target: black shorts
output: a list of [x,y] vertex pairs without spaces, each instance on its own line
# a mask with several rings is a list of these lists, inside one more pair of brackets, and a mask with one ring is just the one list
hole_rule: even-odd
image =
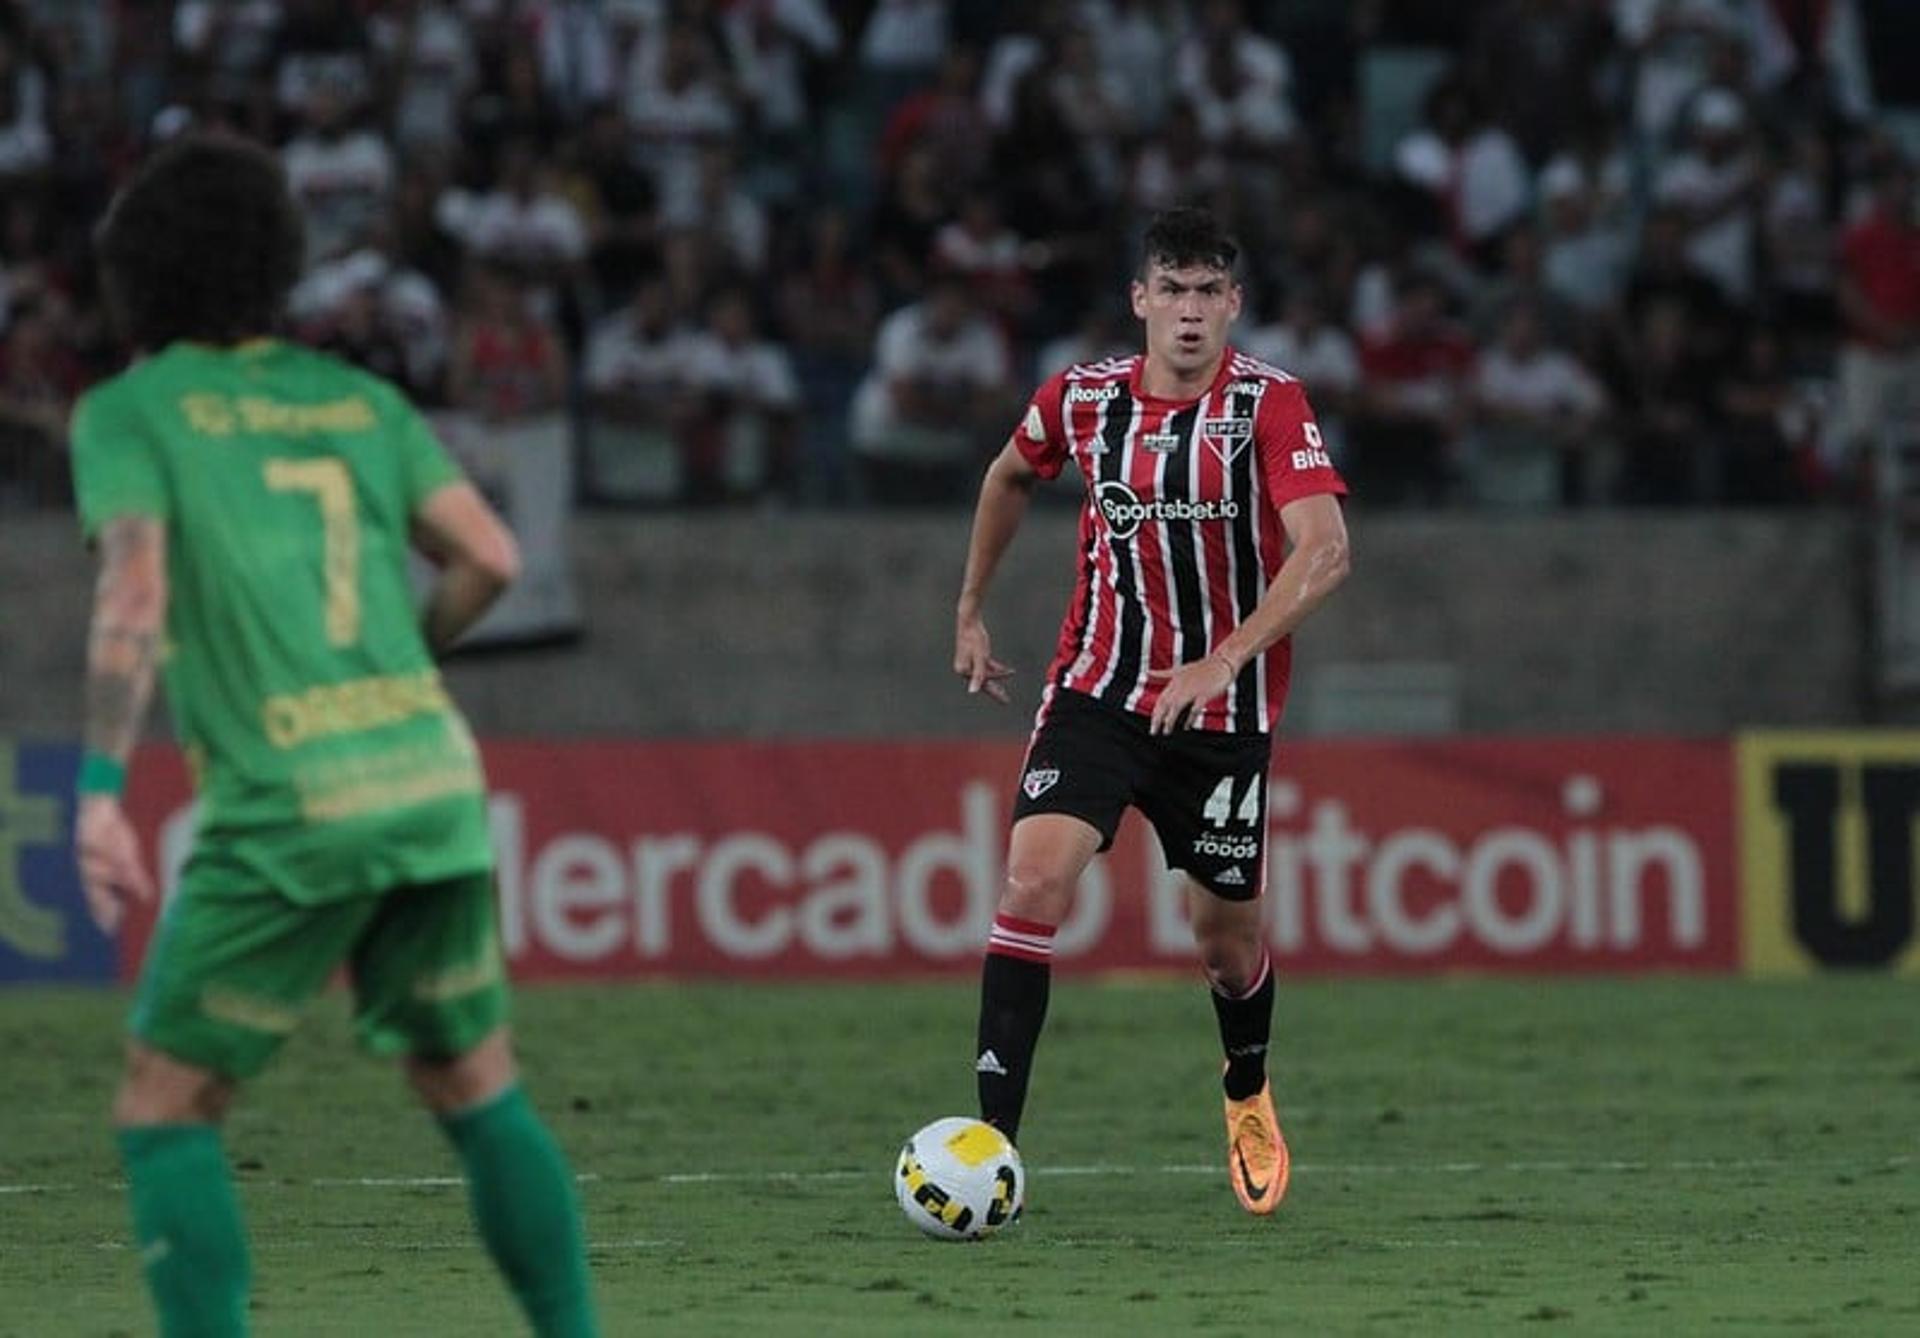
[[1150,734],[1148,718],[1107,705],[1081,693],[1057,689],[1032,740],[1014,806],[1013,821],[1039,814],[1063,814],[1082,819],[1101,833],[1103,851],[1111,846],[1126,807],[1137,807],[1155,830],[1170,868],[1181,870],[1223,899],[1245,901],[1258,896],[1264,879],[1267,774],[1272,755],[1269,734],[1232,734],[1184,729],[1157,737]]

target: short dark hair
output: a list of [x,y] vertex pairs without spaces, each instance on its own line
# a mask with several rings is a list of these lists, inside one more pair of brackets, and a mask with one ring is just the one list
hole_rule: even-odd
[[117,195],[96,233],[95,245],[109,302],[126,337],[142,349],[157,349],[179,338],[220,343],[269,333],[277,324],[287,295],[300,275],[305,231],[278,158],[263,147],[232,135],[197,133],[181,137],[154,154]]
[[1205,267],[1233,273],[1240,248],[1211,212],[1202,208],[1181,206],[1160,212],[1151,219],[1142,242],[1141,274],[1157,264],[1169,268]]

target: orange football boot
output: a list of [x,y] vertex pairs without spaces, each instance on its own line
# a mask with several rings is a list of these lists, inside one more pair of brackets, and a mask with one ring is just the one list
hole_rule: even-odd
[[1242,1207],[1251,1214],[1264,1215],[1272,1213],[1284,1196],[1288,1185],[1290,1165],[1289,1153],[1273,1105],[1270,1083],[1265,1083],[1256,1095],[1242,1100],[1225,1099],[1229,1178]]

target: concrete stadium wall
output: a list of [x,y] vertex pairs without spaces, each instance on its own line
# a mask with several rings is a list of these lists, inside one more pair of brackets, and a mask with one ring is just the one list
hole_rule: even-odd
[[[1294,733],[1451,727],[1475,731],[1719,733],[1745,725],[1851,724],[1864,720],[1865,578],[1856,523],[1840,514],[1663,516],[1602,514],[1561,517],[1353,517],[1355,576],[1299,639]],[[951,610],[966,537],[966,515],[587,515],[576,524],[572,542],[590,633],[581,645],[460,660],[450,674],[483,735],[764,736],[994,735],[1023,733],[1070,588],[1075,517],[1064,507],[1038,509],[999,574],[989,612],[998,652],[1021,669],[1012,710],[968,700],[949,675]],[[65,738],[77,731],[89,565],[67,516],[0,516],[0,732]]]

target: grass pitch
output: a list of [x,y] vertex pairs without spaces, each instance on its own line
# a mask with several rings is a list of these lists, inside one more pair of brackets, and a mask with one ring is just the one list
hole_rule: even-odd
[[[1290,1198],[1269,1221],[1244,1217],[1224,1180],[1213,1017],[1200,987],[1186,983],[1057,983],[1022,1147],[1032,1178],[1026,1218],[1000,1240],[964,1247],[925,1241],[897,1214],[888,1177],[899,1142],[927,1118],[972,1110],[973,986],[669,986],[524,990],[517,1011],[529,1083],[579,1170],[610,1334],[1074,1334],[1609,1333],[1920,1333],[1920,1064],[1914,981],[1832,977],[1775,985],[1720,980],[1283,982],[1276,1035],[1277,1087],[1296,1162]],[[519,1332],[514,1312],[469,1232],[451,1157],[387,1068],[354,1055],[334,996],[235,1113],[228,1139],[253,1237],[260,1335],[493,1335]],[[0,1000],[0,1336],[151,1333],[103,1115],[116,1069],[119,997],[17,990]]]

